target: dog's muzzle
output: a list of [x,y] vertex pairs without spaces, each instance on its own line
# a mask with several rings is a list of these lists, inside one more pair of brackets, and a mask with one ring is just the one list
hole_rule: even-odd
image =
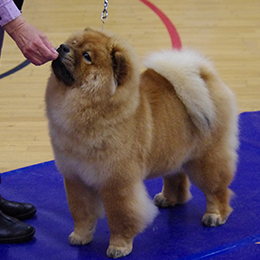
[[69,46],[65,44],[61,44],[57,50],[57,51],[59,54],[58,58],[52,62],[52,68],[54,73],[58,79],[64,82],[67,86],[71,86],[75,80],[74,79],[72,74],[71,73],[64,64],[63,61],[64,59],[71,51]]

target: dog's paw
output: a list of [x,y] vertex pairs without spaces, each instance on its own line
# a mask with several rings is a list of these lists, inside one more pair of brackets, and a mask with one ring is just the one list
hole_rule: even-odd
[[111,258],[118,258],[123,257],[131,253],[132,249],[132,246],[121,247],[113,246],[109,246],[109,248],[107,250],[107,256]]
[[158,207],[164,208],[174,206],[176,203],[176,201],[171,201],[169,200],[165,197],[164,197],[162,193],[157,194],[154,198],[154,204]]
[[88,235],[84,236],[82,236],[74,232],[72,232],[69,237],[69,243],[72,245],[84,245],[90,243],[93,237],[93,234]]
[[202,222],[205,226],[209,227],[213,227],[221,225],[225,223],[227,219],[228,218],[222,218],[220,214],[212,213],[205,213],[202,219]]

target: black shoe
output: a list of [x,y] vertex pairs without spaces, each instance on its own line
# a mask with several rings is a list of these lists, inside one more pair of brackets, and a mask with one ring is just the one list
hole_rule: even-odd
[[32,238],[35,232],[35,229],[29,225],[18,220],[18,219],[10,217],[0,212],[0,243],[20,243],[28,241]]
[[22,220],[30,218],[34,216],[36,212],[36,208],[31,204],[27,203],[22,203],[5,200],[3,197],[1,200],[0,198],[0,210],[5,214],[12,217]]

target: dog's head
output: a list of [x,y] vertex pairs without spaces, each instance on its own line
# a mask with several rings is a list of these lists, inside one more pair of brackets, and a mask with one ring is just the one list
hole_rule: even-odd
[[59,52],[59,57],[52,62],[52,68],[57,79],[65,85],[71,87],[80,87],[85,89],[94,93],[102,88],[102,92],[107,91],[111,94],[114,94],[117,88],[133,78],[137,78],[135,74],[136,69],[134,53],[125,42],[123,42],[116,37],[97,31],[87,28],[82,32],[74,34],[63,44],[56,50]]

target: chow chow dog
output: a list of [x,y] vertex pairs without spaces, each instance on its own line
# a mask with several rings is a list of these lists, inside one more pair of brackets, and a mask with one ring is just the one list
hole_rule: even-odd
[[[46,107],[50,136],[55,158],[56,166],[64,178],[68,204],[74,220],[74,230],[69,237],[70,244],[87,244],[92,240],[98,218],[102,216],[104,208],[110,231],[110,243],[106,253],[108,257],[116,258],[128,255],[132,250],[134,237],[153,221],[158,211],[157,207],[169,207],[187,202],[191,198],[189,180],[199,187],[206,197],[207,207],[202,222],[207,226],[217,226],[225,223],[232,210],[229,204],[231,195],[229,186],[233,178],[236,167],[238,140],[237,113],[234,95],[221,79],[210,61],[197,52],[190,50],[166,50],[150,54],[145,61],[146,70],[140,74],[138,58],[130,45],[115,35],[87,28],[83,32],[75,33],[63,44],[58,48],[59,56],[52,64],[52,72],[48,82],[46,93]],[[162,192],[156,195],[153,203],[147,194],[143,181],[148,178],[155,178],[163,176],[163,185]]]

